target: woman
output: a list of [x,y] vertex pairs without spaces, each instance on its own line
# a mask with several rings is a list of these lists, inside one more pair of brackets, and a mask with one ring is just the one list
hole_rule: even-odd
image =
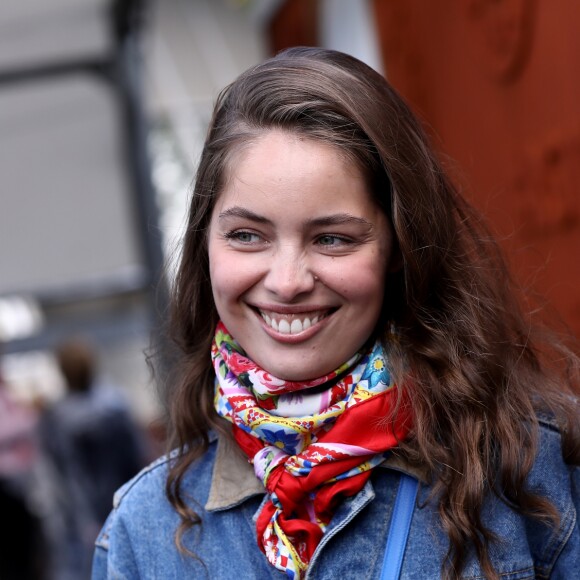
[[[351,56],[320,49],[295,47],[242,74],[218,99],[196,178],[182,258],[174,292],[172,329],[182,357],[170,397],[174,452],[149,468],[118,492],[115,507],[97,543],[93,577],[154,578],[276,578],[372,578],[400,574],[404,578],[471,577],[499,578],[572,577],[580,557],[580,534],[575,516],[580,504],[577,359],[565,347],[534,328],[519,310],[500,254],[481,221],[445,176],[414,116],[382,77]],[[399,553],[384,546],[397,537]]]

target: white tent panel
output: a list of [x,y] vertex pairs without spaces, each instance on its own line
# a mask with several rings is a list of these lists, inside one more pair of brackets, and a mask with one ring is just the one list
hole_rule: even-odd
[[32,82],[6,87],[0,93],[0,258],[1,270],[0,293],[55,289],[88,282],[98,277],[114,277],[139,268],[141,260],[133,224],[130,190],[122,147],[121,130],[114,93],[96,77],[80,74],[73,77],[58,77],[50,81]]

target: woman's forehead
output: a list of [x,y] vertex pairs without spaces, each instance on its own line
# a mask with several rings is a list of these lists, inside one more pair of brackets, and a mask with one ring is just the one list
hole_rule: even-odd
[[376,207],[365,176],[355,163],[337,151],[336,147],[299,135],[271,130],[249,145],[232,160],[228,177],[216,203],[216,212],[223,212],[226,206],[246,206],[258,214],[260,209],[273,203],[281,204],[287,212],[298,209],[302,212],[311,209],[319,213],[326,206],[326,213],[351,213],[375,211]]

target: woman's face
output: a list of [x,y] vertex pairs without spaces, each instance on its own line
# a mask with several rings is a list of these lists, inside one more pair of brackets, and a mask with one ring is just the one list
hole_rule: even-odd
[[303,380],[317,378],[337,368],[363,346],[373,331],[380,313],[385,290],[385,277],[391,253],[392,237],[388,219],[373,200],[362,172],[333,148],[317,141],[272,129],[234,155],[226,184],[213,210],[209,232],[210,273],[214,299],[220,318],[251,359],[276,377],[287,380]]

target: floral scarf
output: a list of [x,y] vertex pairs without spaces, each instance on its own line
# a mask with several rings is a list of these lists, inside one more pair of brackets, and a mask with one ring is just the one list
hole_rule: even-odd
[[292,578],[301,579],[342,497],[355,495],[366,483],[373,468],[383,461],[388,451],[407,435],[410,425],[410,413],[407,405],[401,405],[393,424],[386,421],[397,401],[396,389],[387,368],[384,350],[377,342],[369,351],[358,353],[335,371],[319,379],[301,382],[284,381],[273,376],[252,362],[220,321],[212,346],[212,358],[216,374],[215,404],[218,414],[233,423],[234,437],[253,465],[257,477],[263,482],[269,497],[260,512],[257,521],[258,544],[272,565]]

